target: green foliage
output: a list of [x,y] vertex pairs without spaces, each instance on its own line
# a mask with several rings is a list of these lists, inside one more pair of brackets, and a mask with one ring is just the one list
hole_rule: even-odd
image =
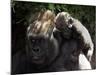
[[95,13],[96,15],[95,10],[96,7],[94,6],[89,6],[75,5],[63,4],[59,4],[47,3],[43,3],[29,2],[25,2],[13,1],[12,4],[13,11],[16,13],[16,20],[19,20],[23,18],[27,18],[27,16],[31,13],[37,12],[41,10],[45,10],[48,9],[54,11],[56,15],[58,12],[64,11],[68,12],[74,17],[80,20],[86,27],[90,32],[91,36],[92,35],[94,35],[94,37],[92,36],[93,40],[95,38]]
[[84,26],[88,29],[91,35],[94,42],[95,42],[95,26],[96,28],[95,24],[96,26],[95,21],[95,13],[96,15],[95,8],[97,7],[93,6],[90,6],[76,5],[63,4],[59,4],[47,3],[43,3],[29,2],[14,1],[13,3],[12,1],[12,6],[13,10],[16,14],[16,21],[20,21],[19,20],[24,18],[25,20],[27,18],[30,13],[34,13],[40,11],[40,10],[44,10],[48,9],[54,11],[55,13],[56,14],[63,11],[69,12],[72,16],[80,20]]

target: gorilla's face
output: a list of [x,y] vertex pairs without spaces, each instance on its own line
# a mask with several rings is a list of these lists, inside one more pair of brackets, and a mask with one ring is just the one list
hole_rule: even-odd
[[43,61],[45,60],[45,56],[47,55],[45,55],[48,48],[48,43],[46,42],[49,42],[45,40],[47,39],[40,37],[34,37],[30,36],[29,39],[29,45],[30,53],[32,60],[32,62],[39,64],[37,63],[43,63]]
[[57,44],[57,42],[53,40],[55,39],[51,39],[45,36],[40,35],[42,36],[37,35],[37,36],[30,35],[28,36],[28,40],[27,44],[28,48],[27,52],[30,60],[32,63],[39,64],[44,64],[45,63],[46,64],[52,62],[55,58],[57,55],[58,51],[57,47],[58,49]]

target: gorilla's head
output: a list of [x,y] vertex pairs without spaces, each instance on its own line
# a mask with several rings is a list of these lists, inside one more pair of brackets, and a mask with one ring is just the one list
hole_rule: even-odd
[[38,19],[31,24],[29,26],[27,30],[27,53],[30,61],[35,64],[40,65],[44,65],[48,64],[53,61],[56,57],[58,52],[58,45],[57,41],[53,38],[52,32],[54,27],[53,28],[54,24],[53,26],[54,23],[52,19],[55,19],[53,18],[54,16],[54,15],[51,11],[47,10],[49,11],[45,11],[44,14],[42,11],[42,15],[38,15],[42,17],[41,21],[40,19]]
[[28,50],[28,55],[31,61],[36,64],[41,64],[45,63],[46,64],[52,61],[57,55],[58,51],[57,46],[57,42],[53,39],[51,39],[45,36],[41,35],[33,36],[35,35],[29,35],[28,38],[27,42],[28,40],[27,44],[28,48],[27,52]]

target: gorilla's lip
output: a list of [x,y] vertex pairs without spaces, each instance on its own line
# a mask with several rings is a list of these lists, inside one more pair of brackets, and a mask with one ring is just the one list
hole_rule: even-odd
[[32,60],[33,63],[39,64],[44,62],[45,58],[41,57],[33,57]]

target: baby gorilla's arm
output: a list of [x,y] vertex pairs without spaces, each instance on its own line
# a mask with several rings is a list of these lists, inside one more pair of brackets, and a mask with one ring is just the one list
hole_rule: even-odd
[[86,48],[89,50],[85,52],[88,52],[86,53],[87,55],[88,60],[91,61],[91,58],[93,54],[93,50],[94,46],[90,35],[87,29],[85,28],[87,27],[85,27],[80,23],[81,22],[75,19],[73,19],[72,28],[76,29],[75,30],[80,36],[82,40],[81,40],[83,43],[85,47],[83,49],[84,52],[85,48]]
[[82,52],[79,56],[79,68],[80,70],[87,69],[91,69],[91,67],[90,63],[86,58]]

